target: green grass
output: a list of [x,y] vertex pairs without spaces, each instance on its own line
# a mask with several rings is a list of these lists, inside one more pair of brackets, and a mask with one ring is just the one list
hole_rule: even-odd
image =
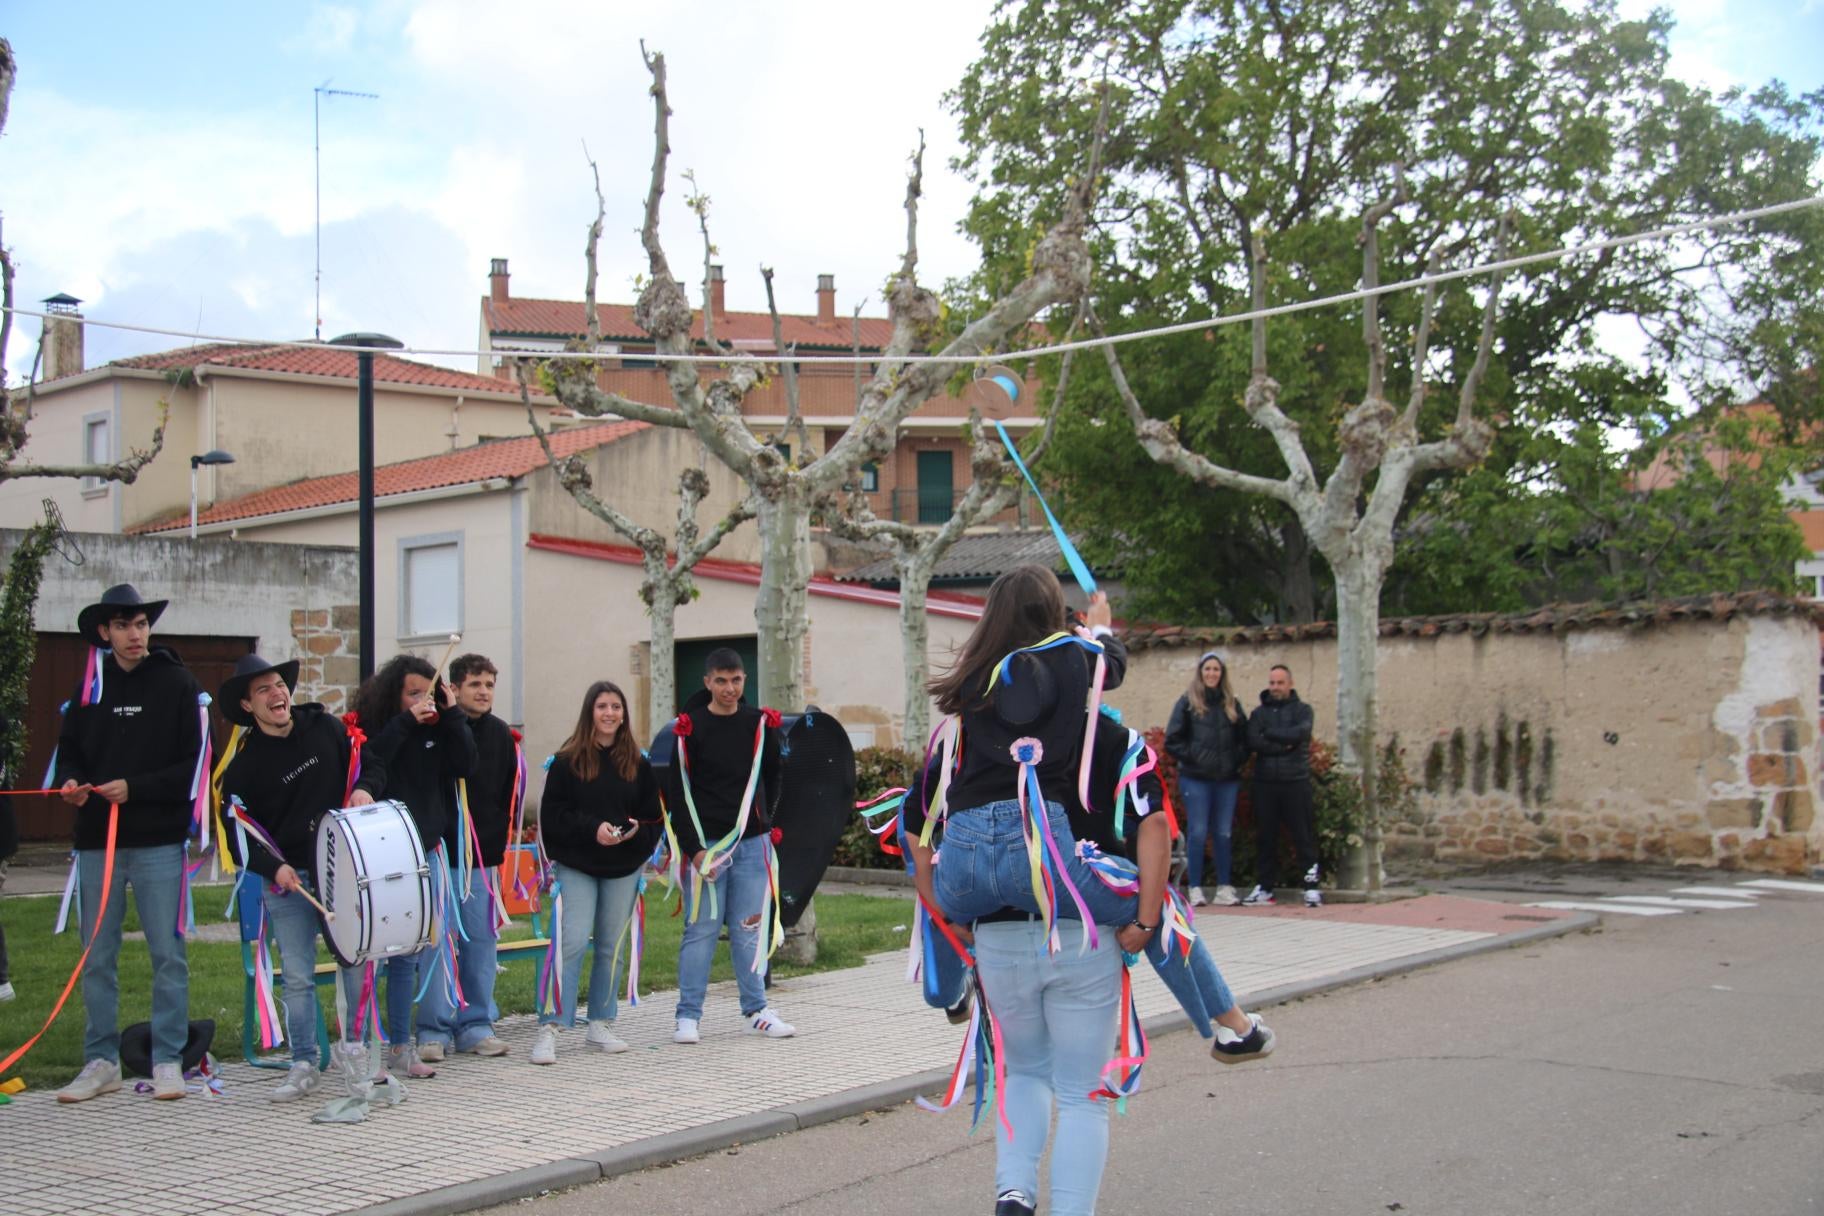
[[[52,935],[58,896],[10,897],[0,902],[16,999],[0,1006],[0,1059],[9,1054],[41,1026],[82,952],[75,924],[61,936]],[[866,956],[904,946],[912,911],[909,900],[850,894],[826,894],[818,897],[819,947],[817,963],[809,967],[775,963],[775,976],[784,977],[859,966]],[[190,1017],[215,1019],[217,1026],[213,1049],[219,1059],[239,1059],[243,1016],[243,971],[239,943],[191,940],[188,944]],[[22,1076],[33,1089],[60,1086],[81,1068],[83,1019],[79,982],[60,1017],[8,1076]],[[647,945],[642,966],[641,994],[676,986],[676,957],[683,922],[654,891],[647,905]],[[143,941],[125,941],[120,954],[120,1026],[125,1027],[150,1017],[150,963]],[[495,998],[504,1015],[534,1012],[537,962],[527,960],[510,964],[498,981]],[[227,888],[209,887],[197,890],[198,923],[220,915]],[[529,916],[519,915],[502,934],[503,942],[532,938]],[[712,981],[733,979],[734,971],[724,947],[712,967]],[[125,930],[138,930],[137,913],[129,896]],[[318,991],[333,1017],[333,993],[321,985]],[[327,951],[319,946],[319,961],[330,961]],[[581,987],[587,989],[587,964]]]

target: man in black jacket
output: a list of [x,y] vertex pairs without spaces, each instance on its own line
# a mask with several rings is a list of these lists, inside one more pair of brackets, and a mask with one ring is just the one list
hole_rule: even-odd
[[[704,683],[709,695],[708,705],[680,714],[673,729],[679,737],[679,758],[671,767],[665,798],[684,876],[686,925],[680,946],[674,1043],[699,1043],[699,1026],[711,965],[722,926],[726,925],[746,1032],[774,1038],[790,1037],[795,1029],[766,1004],[763,961],[756,966],[757,955],[768,949],[759,932],[768,879],[763,834],[770,830],[770,811],[779,788],[780,762],[776,712],[756,709],[744,703],[745,669],[735,651],[720,647],[707,656]],[[740,837],[720,849],[714,847],[735,831],[757,759],[760,769]]]
[[[245,868],[241,899],[258,898],[280,952],[286,1022],[294,1061],[284,1081],[269,1097],[276,1102],[296,1100],[315,1090],[319,1080],[316,1039],[318,1001],[314,979],[319,925],[316,911],[300,893],[315,890],[312,876],[318,820],[329,810],[370,803],[384,776],[376,766],[365,766],[352,792],[348,785],[354,751],[345,725],[317,703],[291,703],[300,665],[296,659],[275,666],[255,654],[238,660],[232,676],[222,685],[216,702],[229,723],[249,729],[221,777],[222,811],[228,848]],[[235,821],[243,815],[278,846],[277,856]]]
[[509,1048],[494,1031],[498,931],[495,921],[495,885],[506,850],[510,816],[518,775],[517,742],[513,729],[492,713],[498,668],[481,654],[464,654],[450,665],[449,674],[457,708],[473,734],[477,755],[475,771],[463,780],[474,837],[462,840],[459,814],[448,823],[444,838],[452,880],[459,872],[459,859],[466,858],[470,869],[468,891],[457,890],[463,932],[457,934],[458,974],[464,1005],[456,1010],[445,986],[433,982],[418,1006],[417,1031],[420,1058],[429,1064],[441,1061],[450,1050],[486,1056],[504,1056]]
[[1277,664],[1270,669],[1269,685],[1249,719],[1248,746],[1256,755],[1252,793],[1258,844],[1257,885],[1243,901],[1244,905],[1273,905],[1278,875],[1279,832],[1282,822],[1290,828],[1303,877],[1305,906],[1322,906],[1309,756],[1314,723],[1313,711],[1295,692],[1289,668]]
[[[82,974],[85,1067],[57,1096],[61,1102],[81,1102],[119,1089],[118,964],[126,886],[131,884],[152,963],[151,1024],[154,1098],[167,1100],[183,1098],[182,1053],[188,1038],[188,969],[180,920],[185,844],[191,827],[193,784],[203,742],[199,688],[173,651],[150,645],[151,630],[168,601],[145,601],[131,584],[120,584],[78,614],[78,632],[93,646],[92,669],[63,717],[54,778],[64,801],[76,809],[74,846],[77,853],[82,935],[92,946]],[[110,844],[114,849],[111,882],[102,890]]]

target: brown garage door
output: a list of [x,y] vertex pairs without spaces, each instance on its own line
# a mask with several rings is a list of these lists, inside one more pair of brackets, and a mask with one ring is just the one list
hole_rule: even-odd
[[[61,705],[78,691],[88,650],[78,634],[39,632],[28,692],[28,745],[24,772],[18,776],[21,788],[41,783],[58,737]],[[253,638],[183,635],[154,632],[154,645],[169,647],[180,656],[204,690],[212,694],[231,673],[236,659],[254,651]],[[14,798],[22,841],[68,840],[71,829],[71,811],[60,800],[49,798]],[[219,753],[228,729],[217,710],[212,710],[213,736]]]

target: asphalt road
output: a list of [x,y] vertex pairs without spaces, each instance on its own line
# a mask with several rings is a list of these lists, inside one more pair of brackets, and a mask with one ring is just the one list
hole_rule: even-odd
[[[1767,895],[1757,909],[1651,918],[1610,917],[1601,930],[1462,961],[1269,1010],[1281,1047],[1268,1062],[1227,1068],[1212,1063],[1194,1035],[1176,1034],[1157,1041],[1142,1095],[1115,1121],[1102,1213],[1576,1214],[1824,1214],[1824,895]],[[971,1213],[992,1210],[993,1144],[986,1130],[967,1137],[964,1115],[932,1116],[906,1106],[496,1209],[551,1216],[604,1213],[714,1211],[719,1216]]]

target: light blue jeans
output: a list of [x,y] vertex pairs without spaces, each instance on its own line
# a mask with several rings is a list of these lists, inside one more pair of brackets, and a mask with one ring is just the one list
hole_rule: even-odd
[[550,1010],[540,1015],[541,1025],[575,1026],[582,961],[592,938],[594,943],[586,1019],[613,1021],[617,1016],[617,987],[630,942],[622,944],[635,905],[640,877],[638,872],[615,879],[598,878],[554,861],[554,868],[564,906],[559,946],[561,961],[561,1014]]
[[[1017,801],[1008,800],[953,813],[946,818],[934,873],[934,886],[939,904],[954,922],[967,923],[1006,907],[1037,913]],[[1146,949],[1147,958],[1204,1039],[1214,1036],[1211,1019],[1234,1006],[1234,998],[1200,937],[1188,957],[1167,957],[1162,933],[1153,933]],[[1048,821],[1069,875],[1097,924],[1121,926],[1137,918],[1138,897],[1117,895],[1078,857],[1077,844],[1061,806],[1047,802]],[[1060,923],[1081,918],[1075,903],[1060,888],[1056,897]],[[1129,874],[1137,871],[1131,863],[1116,859]]]
[[[757,925],[743,923],[758,916],[765,900],[767,879],[764,858],[765,841],[757,836],[739,841],[724,867],[712,881],[703,883],[703,915],[699,915],[692,898],[695,882],[687,873],[684,882],[684,916],[686,921],[679,952],[678,974],[679,996],[675,1017],[700,1020],[711,966],[722,926],[728,929],[731,958],[739,991],[741,1015],[748,1016],[767,1008],[763,971],[752,970],[756,952],[762,947]],[[716,893],[715,916],[710,915],[709,894],[712,885]]]
[[1206,845],[1213,837],[1216,880],[1217,885],[1230,885],[1232,876],[1232,831],[1240,784],[1238,780],[1213,782],[1181,774],[1179,781],[1184,813],[1187,856],[1186,883],[1193,888],[1201,886]]
[[153,1063],[180,1062],[188,1036],[188,972],[185,939],[176,933],[181,898],[184,845],[170,845],[117,849],[111,882],[97,933],[97,914],[102,905],[103,850],[78,850],[80,927],[84,942],[94,941],[83,970],[81,984],[85,1016],[84,1059],[118,1062],[120,1038],[118,1019],[118,965],[127,887],[130,883],[152,963],[151,1023]]
[[426,967],[437,966],[440,973],[427,990],[417,1010],[417,1036],[420,1043],[437,1042],[447,1050],[467,1051],[494,1034],[494,1022],[499,1017],[494,995],[497,976],[498,933],[494,923],[494,901],[479,871],[473,872],[471,890],[459,905],[463,933],[457,933],[458,977],[465,1002],[459,1010],[453,1005],[441,969],[445,955],[428,951],[419,956],[419,984],[423,983]]
[[1048,1211],[1058,1216],[1093,1214],[1108,1149],[1108,1104],[1090,1098],[1114,1052],[1121,987],[1121,956],[1107,925],[1097,948],[1079,955],[1083,929],[1079,922],[1060,925],[1063,950],[1050,954],[1045,926],[1037,921],[980,924],[975,939],[979,978],[987,1001],[1001,1027],[1007,1076],[1005,1102],[1012,1138],[996,1124],[996,1193],[1015,1188],[1037,1198],[1039,1167],[1056,1102],[1057,1130],[1052,1152]]
[[[385,1031],[389,1046],[396,1047],[410,1042],[413,1029],[413,1006],[418,987],[423,981],[419,968],[434,968],[440,973],[433,977],[425,998],[428,1003],[447,980],[442,976],[443,941],[440,935],[422,950],[407,954],[396,954],[375,960],[376,978],[385,984],[384,1009]],[[365,966],[338,969],[350,1021],[355,1019]],[[440,907],[444,897],[441,870],[434,856],[429,856],[430,900],[433,907]],[[366,1041],[367,1026],[363,1024],[353,1038]],[[447,911],[438,915],[434,923],[447,923]],[[349,1027],[344,1027],[344,1037],[349,1038]]]
[[[258,875],[244,870],[243,883],[257,884],[271,934],[277,943],[282,971],[282,994],[293,1061],[318,1062],[317,1036],[318,1002],[314,977],[320,921],[318,912],[300,895],[276,891]],[[316,891],[308,871],[298,871],[299,878],[312,893]]]

